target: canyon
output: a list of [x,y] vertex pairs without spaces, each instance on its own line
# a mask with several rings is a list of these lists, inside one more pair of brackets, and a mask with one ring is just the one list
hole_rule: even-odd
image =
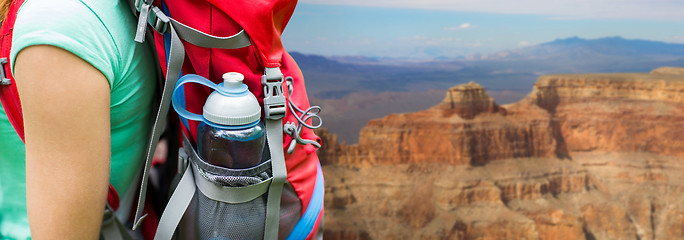
[[325,239],[611,239],[684,239],[684,166],[684,68],[662,67],[648,73],[610,74],[562,74],[540,76],[531,93],[519,102],[498,106],[481,85],[473,82],[449,88],[440,104],[419,112],[395,114],[372,120],[361,130],[358,144],[348,146],[324,129],[317,131],[323,142],[323,147],[318,150],[326,180],[325,211]]

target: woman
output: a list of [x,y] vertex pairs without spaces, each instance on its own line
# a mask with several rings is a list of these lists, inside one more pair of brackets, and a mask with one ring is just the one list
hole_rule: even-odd
[[[25,171],[23,163],[24,145],[12,131],[3,111],[0,114],[0,170],[0,239],[98,239],[108,185],[112,184],[122,198],[122,206],[129,206],[135,193],[136,176],[142,163],[143,153],[151,125],[156,73],[151,49],[145,44],[136,44],[133,39],[136,22],[126,2],[113,0],[27,0],[18,12],[13,35],[10,62],[22,105],[25,133]],[[120,210],[125,219],[130,208]]]

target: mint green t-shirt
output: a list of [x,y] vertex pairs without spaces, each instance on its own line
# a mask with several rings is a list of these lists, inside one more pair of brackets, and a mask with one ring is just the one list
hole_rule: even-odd
[[[156,71],[152,49],[146,44],[139,44],[134,41],[136,20],[131,13],[126,1],[107,0],[27,0],[19,11],[13,34],[10,61],[13,67],[15,58],[22,49],[34,45],[51,45],[67,50],[83,59],[102,72],[110,85],[111,161],[110,181],[124,201],[131,202],[136,190],[130,186],[137,183],[136,177],[140,171],[142,165],[144,152],[149,135],[155,106],[152,105],[156,84]],[[26,209],[25,174],[25,151],[24,146],[2,111],[0,115],[0,239],[25,239],[29,237]],[[70,79],[54,79],[68,86]]]

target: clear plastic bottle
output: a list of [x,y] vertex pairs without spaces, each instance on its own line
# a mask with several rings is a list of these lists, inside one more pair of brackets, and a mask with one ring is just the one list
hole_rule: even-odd
[[208,97],[203,109],[203,116],[205,121],[201,121],[198,126],[197,147],[199,156],[210,164],[233,169],[242,169],[256,166],[261,162],[265,143],[265,130],[264,123],[260,121],[261,108],[256,98],[242,82],[244,76],[239,73],[231,72],[223,75],[224,82],[218,85],[216,90]]
[[261,163],[265,141],[265,129],[262,121],[253,126],[248,126],[244,128],[222,128],[211,126],[201,121],[198,127],[198,152],[199,156],[209,163],[215,165],[233,169],[240,169],[252,167]]

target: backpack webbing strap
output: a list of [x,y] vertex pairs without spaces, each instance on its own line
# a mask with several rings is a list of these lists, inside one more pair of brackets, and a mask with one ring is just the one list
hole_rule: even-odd
[[266,219],[264,237],[265,240],[278,239],[279,217],[281,196],[284,183],[287,177],[287,171],[284,157],[283,144],[283,135],[282,118],[286,115],[285,97],[282,90],[282,85],[284,81],[283,75],[279,68],[265,68],[265,73],[262,79],[262,85],[264,88],[264,107],[268,146],[270,150],[272,165],[272,181],[269,187],[266,211]]
[[287,172],[284,159],[282,129],[282,120],[273,120],[267,119],[266,121],[267,139],[271,153],[272,163],[272,171],[273,175],[271,183],[269,187],[266,211],[266,219],[264,237],[265,240],[278,239],[279,220],[281,196],[284,183],[287,177]]
[[143,211],[147,188],[147,181],[153,155],[160,136],[166,125],[167,115],[171,100],[172,93],[180,74],[180,72],[185,56],[185,50],[178,36],[171,26],[171,40],[168,66],[163,89],[159,109],[158,109],[148,146],[147,152],[140,190],[137,205],[136,213],[134,218],[133,231],[137,228],[146,215],[141,217]]
[[170,240],[173,236],[174,232],[186,210],[193,198],[196,190],[196,186],[193,180],[192,166],[189,164],[186,168],[183,175],[170,198],[165,210],[162,215],[159,222],[154,239],[155,240]]
[[148,24],[156,31],[161,34],[168,32],[172,25],[180,38],[196,46],[207,48],[234,49],[246,47],[251,45],[250,39],[247,33],[243,30],[232,36],[222,37],[210,35],[186,25],[168,16],[160,9],[152,4],[152,0],[135,0],[135,9],[139,12],[138,27],[136,32],[135,41],[142,43],[146,34],[145,25]]
[[149,18],[150,9],[152,6],[153,0],[129,0],[129,5],[132,4],[131,8],[135,10],[138,15],[138,21],[136,29],[136,34],[134,40],[137,42],[141,43],[145,40],[146,26],[148,24]]
[[224,37],[213,36],[200,31],[183,24],[172,18],[169,18],[171,26],[172,24],[180,37],[180,38],[194,45],[205,48],[235,49],[250,46],[251,44],[248,34],[243,30],[232,36]]
[[[181,37],[190,43],[195,44],[203,44],[198,46],[203,47],[207,47],[233,49],[245,47],[251,44],[249,37],[244,30],[230,37],[218,37],[205,34],[198,30],[191,28],[168,17],[157,7],[153,7],[149,14],[149,18],[141,11],[139,18],[146,16],[153,28],[160,33],[171,32],[170,50],[168,54],[168,58],[167,71],[161,99],[150,141],[149,141],[136,213],[133,228],[134,230],[138,227],[145,216],[141,217],[147,188],[147,181],[152,157],[160,136],[166,125],[166,118],[171,100],[172,93],[177,81],[180,76],[181,70],[185,56],[185,51],[182,42],[180,41]],[[142,9],[149,4],[143,2],[147,0],[138,0],[142,5]]]
[[243,203],[251,201],[258,197],[262,196],[268,189],[269,185],[272,181],[272,177],[266,180],[256,184],[240,187],[226,187],[220,186],[212,182],[201,176],[197,166],[195,164],[191,164],[193,171],[196,186],[202,193],[206,197],[215,201],[224,202],[234,204]]
[[133,239],[125,226],[121,222],[117,217],[114,210],[107,203],[103,217],[103,221],[101,227],[101,233],[104,240],[131,240]]

